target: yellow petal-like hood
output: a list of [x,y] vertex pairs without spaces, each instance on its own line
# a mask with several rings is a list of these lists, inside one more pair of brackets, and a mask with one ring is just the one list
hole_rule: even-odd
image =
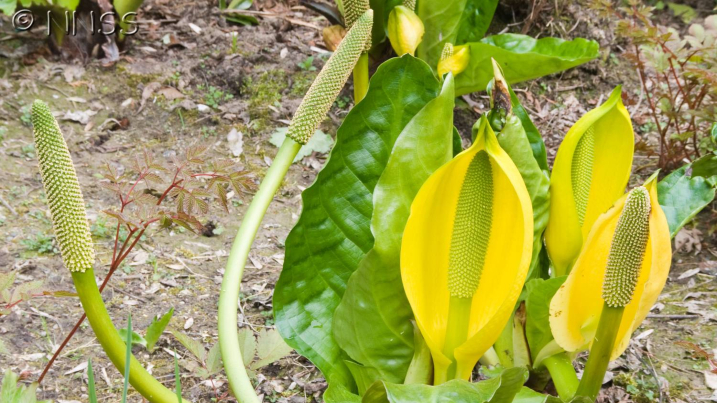
[[454,46],[447,42],[443,49],[443,53],[437,67],[438,76],[441,77],[451,71],[455,77],[456,76],[464,71],[467,67],[470,61],[470,47],[466,45]]
[[566,135],[558,150],[551,176],[551,195],[550,216],[545,235],[547,249],[557,276],[567,274],[581,250],[582,245],[594,223],[600,215],[609,209],[624,192],[630,174],[634,148],[634,135],[629,115],[621,100],[621,88],[617,87],[606,102],[586,114],[576,122]]
[[[567,280],[552,299],[550,306],[550,324],[555,341],[566,351],[576,352],[588,347],[593,340],[604,304],[602,293],[605,270],[612,240],[619,217],[625,203],[626,196],[622,196],[611,209],[597,219]],[[657,197],[657,181],[654,177],[645,186],[649,192],[651,207],[649,219],[649,239],[632,300],[625,307],[613,350],[611,360],[619,357],[628,346],[631,335],[644,319],[657,299],[667,279],[672,255],[668,223]]]
[[492,178],[492,209],[490,230],[481,275],[469,304],[470,308],[466,341],[454,350],[458,373],[466,379],[478,360],[495,342],[509,318],[523,286],[531,258],[533,224],[530,198],[519,172],[514,163],[500,147],[493,131],[484,119],[474,145],[437,170],[424,184],[414,200],[403,236],[401,254],[401,271],[403,284],[418,325],[431,351],[437,373],[445,370],[453,362],[444,353],[451,292],[448,285],[453,233],[459,197],[466,181],[469,165],[481,151],[487,152]]

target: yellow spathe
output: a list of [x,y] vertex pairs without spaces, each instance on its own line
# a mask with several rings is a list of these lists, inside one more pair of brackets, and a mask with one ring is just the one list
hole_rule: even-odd
[[[613,207],[597,219],[567,280],[552,299],[550,307],[550,326],[556,342],[567,351],[574,352],[586,349],[593,340],[604,304],[602,293],[608,256],[616,226],[626,200],[626,194],[615,203]],[[614,347],[611,356],[611,360],[619,357],[628,345],[631,335],[644,319],[655,302],[665,284],[669,271],[672,255],[669,228],[666,218],[657,198],[657,181],[655,177],[645,185],[650,195],[649,237],[632,300],[625,307]]]
[[464,71],[467,67],[470,61],[470,48],[466,45],[454,46],[448,42],[444,48],[442,56],[437,66],[437,70],[439,77],[442,77],[449,72],[452,72],[454,76],[456,76]]
[[621,87],[616,87],[605,103],[589,112],[579,119],[566,135],[557,152],[551,176],[550,199],[550,216],[545,235],[546,246],[557,277],[569,273],[593,224],[601,214],[608,210],[624,192],[630,175],[634,148],[634,135],[629,115],[621,100]]
[[471,299],[464,298],[470,308],[464,328],[467,337],[464,342],[454,349],[456,377],[467,379],[479,358],[490,348],[499,336],[510,316],[523,286],[531,258],[533,223],[530,198],[519,172],[512,160],[500,147],[493,131],[484,118],[474,145],[437,170],[423,185],[413,202],[403,237],[401,253],[401,272],[403,284],[418,325],[432,353],[437,383],[444,382],[448,367],[454,362],[444,353],[446,341],[451,293],[449,289],[449,266],[452,250],[452,239],[459,199],[469,165],[481,151],[487,152],[492,178],[492,210],[489,237],[479,280]]

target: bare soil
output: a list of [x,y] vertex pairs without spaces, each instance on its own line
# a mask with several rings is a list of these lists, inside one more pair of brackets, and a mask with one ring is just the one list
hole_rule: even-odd
[[[91,57],[66,61],[46,50],[41,32],[15,33],[3,18],[0,45],[0,191],[0,271],[17,271],[16,285],[42,279],[45,290],[73,292],[72,282],[57,252],[39,253],[31,245],[53,237],[34,152],[28,109],[34,99],[44,99],[61,118],[68,112],[83,112],[89,121],[60,120],[80,177],[101,263],[96,276],[104,278],[112,252],[113,221],[101,212],[119,203],[112,193],[99,185],[105,165],[127,170],[136,155],[148,148],[162,161],[198,142],[209,146],[211,155],[234,158],[260,181],[277,149],[267,141],[276,128],[285,127],[317,71],[325,60],[321,30],[328,22],[294,1],[256,0],[254,8],[265,13],[258,26],[240,27],[225,24],[214,2],[148,0],[142,7],[140,32],[131,39],[119,62],[107,67]],[[711,230],[715,217],[712,205],[680,238],[669,280],[657,307],[639,330],[627,353],[611,367],[613,379],[600,398],[605,402],[698,402],[713,395],[705,382],[706,361],[693,357],[678,341],[691,341],[711,353],[717,339],[717,239]],[[168,329],[182,331],[210,348],[217,342],[216,309],[226,255],[252,194],[234,194],[226,213],[217,205],[202,219],[217,226],[205,236],[183,231],[150,231],[116,275],[103,295],[116,326],[124,327],[131,311],[135,330],[142,334],[154,315],[176,309]],[[545,138],[551,162],[562,137],[581,114],[599,104],[617,84],[622,84],[637,134],[645,145],[635,160],[635,184],[655,169],[651,133],[643,126],[649,117],[634,70],[620,57],[621,47],[612,30],[583,4],[561,1],[546,5],[535,20],[504,4],[491,30],[518,32],[528,23],[530,35],[569,38],[581,36],[600,41],[602,58],[566,72],[515,87]],[[326,156],[315,153],[292,167],[266,217],[254,245],[243,282],[239,322],[255,331],[272,326],[271,295],[283,263],[283,242],[301,210],[300,192],[312,183]],[[14,307],[11,314],[0,317],[0,368],[13,370],[29,382],[35,380],[54,351],[83,312],[75,298],[38,297]],[[58,359],[42,385],[38,397],[61,402],[87,401],[86,372],[81,366],[92,356],[102,401],[119,401],[123,378],[107,359],[86,322]],[[167,331],[152,354],[137,346],[134,355],[170,388],[174,383],[172,350],[179,352],[184,394],[195,402],[232,401],[223,372],[204,380],[196,374],[200,363]],[[326,385],[319,371],[305,359],[295,354],[261,370],[258,388],[269,402],[318,402]],[[483,93],[461,99],[455,113],[457,127],[466,138],[479,113],[489,106]],[[321,128],[332,136],[351,104],[349,86]],[[233,157],[226,138],[233,128],[243,133],[243,154]],[[197,104],[210,105],[207,112],[198,112]],[[131,394],[130,402],[143,401],[137,393]],[[235,46],[230,36],[239,33]]]

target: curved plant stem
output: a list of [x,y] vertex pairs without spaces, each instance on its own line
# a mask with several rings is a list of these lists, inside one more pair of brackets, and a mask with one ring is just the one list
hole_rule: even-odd
[[[125,364],[126,345],[119,335],[107,311],[96,283],[93,269],[88,269],[84,272],[73,272],[72,277],[83,308],[90,324],[103,349],[118,370],[124,372]],[[143,396],[152,403],[177,403],[177,396],[150,375],[132,355],[130,363],[130,384]]]
[[547,358],[543,362],[550,374],[557,391],[561,399],[565,401],[572,399],[578,387],[578,379],[570,357],[565,353],[560,353]]
[[301,145],[290,138],[286,138],[279,150],[273,162],[245,214],[229,255],[220,293],[218,322],[219,342],[225,370],[233,393],[240,403],[260,403],[244,367],[237,331],[237,313],[239,296],[244,267],[252,244],[262,220],[269,205],[272,200]]
[[360,102],[366,95],[368,90],[369,79],[368,62],[368,53],[364,52],[360,57],[356,65],[353,70],[354,94],[354,99],[356,104]]

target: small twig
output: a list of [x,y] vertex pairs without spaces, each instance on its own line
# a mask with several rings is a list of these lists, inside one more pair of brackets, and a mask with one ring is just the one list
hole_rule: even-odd
[[17,216],[19,215],[15,209],[0,195],[0,203],[10,211],[13,215]]
[[700,315],[688,314],[677,315],[659,314],[650,314],[646,316],[648,317],[646,318],[660,319],[672,319],[676,320],[687,319],[694,319],[702,317]]

